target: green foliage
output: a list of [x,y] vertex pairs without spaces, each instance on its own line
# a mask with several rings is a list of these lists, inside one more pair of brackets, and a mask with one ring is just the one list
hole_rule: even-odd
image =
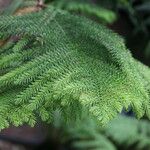
[[[96,120],[89,118],[84,119],[81,121],[75,124],[67,126],[61,121],[59,120],[60,116],[56,115],[54,116],[55,119],[54,123],[57,122],[57,125],[54,124],[54,129],[53,127],[50,131],[51,139],[52,139],[57,136],[60,141],[61,145],[67,145],[66,149],[83,150],[132,150],[149,150],[150,148],[150,122],[149,122],[145,120],[136,120],[136,119],[123,116],[119,116],[108,124],[107,126],[103,128],[99,127],[99,126]],[[54,130],[55,134],[51,134]]]
[[49,7],[42,11],[21,16],[1,16],[0,21],[0,34],[1,39],[8,39],[6,44],[0,48],[0,121],[0,129],[7,127],[10,124],[19,125],[26,122],[33,126],[37,116],[40,116],[43,121],[51,122],[52,116],[52,112],[56,109],[60,109],[64,118],[67,122],[80,119],[85,113],[98,119],[100,124],[105,124],[116,116],[125,106],[126,110],[130,105],[138,118],[142,117],[144,114],[150,117],[150,95],[149,97],[150,86],[149,82],[150,74],[149,68],[138,62],[133,59],[130,53],[126,48],[121,38],[117,35],[104,27],[85,18],[77,16],[71,15],[67,12],[56,9],[53,7]]
[[130,118],[118,116],[120,117],[116,119],[111,122],[105,129],[105,135],[118,146],[121,147],[126,150],[128,149],[137,150],[149,150],[150,148],[150,123],[147,121],[143,120],[139,121],[133,118]]
[[[149,45],[150,29],[150,1],[148,0],[135,1],[133,0],[118,0],[117,5],[118,5],[118,9],[120,8],[125,11],[129,19],[129,20],[132,24],[132,34],[133,35],[129,34],[129,38],[133,37],[132,38],[130,44],[133,48],[132,43],[139,43],[134,45],[135,49],[137,49],[136,46],[138,47],[140,47],[141,51],[143,51],[142,53],[145,57],[145,59],[150,57],[149,54],[148,49],[150,49],[148,46]],[[142,39],[141,41],[141,37],[143,37]],[[138,40],[139,42],[136,41]]]
[[122,14],[120,14],[119,10],[126,12],[127,15],[134,28],[133,31],[134,34],[141,32],[145,34],[149,34],[150,33],[149,28],[150,24],[149,19],[150,21],[150,4],[149,0],[137,0],[139,1],[133,0],[103,0],[99,1],[96,1],[97,4],[106,8],[108,7],[114,11],[118,12],[118,15],[121,15],[122,18]]
[[[113,23],[116,19],[117,17],[115,13],[111,10],[104,8],[93,3],[87,0],[86,1],[76,0],[56,0],[52,1],[47,0],[49,1],[45,1],[46,4],[55,6],[56,7],[60,9],[63,9],[68,11],[72,13],[81,14],[85,15],[86,16],[91,18],[94,17],[98,20],[102,22],[103,23],[108,24]],[[25,7],[36,6],[37,2],[34,0],[19,0],[21,1],[16,0],[12,0],[11,4],[5,9],[0,13],[5,15],[12,14],[17,10]]]
[[[150,56],[148,51],[149,47],[148,48],[149,43],[150,33],[150,1],[148,0],[102,0],[98,1],[98,0],[95,2],[99,5],[112,10],[117,14],[119,20],[112,26],[114,27],[119,26],[119,30],[123,33],[124,30],[125,32],[124,37],[126,40],[127,45],[135,55],[137,57],[138,57],[137,54],[140,53],[140,58],[144,58],[144,62],[149,64],[149,60]],[[123,25],[123,26],[121,25],[122,23]],[[142,41],[141,39],[142,36]]]
[[101,22],[106,23],[113,23],[116,19],[117,18],[116,14],[112,11],[108,9],[106,9],[100,6],[96,6],[98,5],[92,3],[88,1],[84,1],[70,0],[55,0],[52,4],[55,6],[68,11],[70,12],[74,12],[84,14],[87,16],[93,16],[100,20]]
[[94,150],[117,150],[115,146],[105,135],[100,132],[102,132],[102,128],[101,130],[97,125],[96,122],[91,119],[87,119],[81,123],[81,121],[78,125],[71,127],[70,126],[66,129],[66,133],[68,133],[67,138],[68,136],[68,141],[73,141],[70,143],[70,147],[73,149],[78,150],[87,150],[85,149]]

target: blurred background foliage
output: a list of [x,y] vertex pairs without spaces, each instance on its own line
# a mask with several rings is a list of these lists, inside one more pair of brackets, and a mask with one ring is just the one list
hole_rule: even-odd
[[[140,121],[134,118],[130,117],[120,116],[120,115],[115,119],[110,122],[107,126],[103,127],[98,126],[98,125],[95,119],[91,118],[85,118],[82,120],[74,124],[74,123],[71,124],[66,126],[62,120],[61,119],[61,115],[57,110],[54,114],[54,123],[50,126],[49,127],[50,134],[45,142],[38,146],[38,150],[43,150],[43,148],[45,148],[44,150],[48,149],[57,149],[78,150],[149,150],[150,148],[150,122],[145,120],[140,120]],[[50,143],[51,140],[51,145]]]

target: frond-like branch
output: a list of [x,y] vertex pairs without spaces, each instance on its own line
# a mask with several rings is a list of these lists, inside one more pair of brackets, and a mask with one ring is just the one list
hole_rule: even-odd
[[9,42],[0,48],[0,103],[0,116],[4,121],[0,122],[0,128],[8,127],[9,122],[19,126],[23,121],[33,125],[38,114],[44,120],[51,121],[51,113],[56,109],[61,109],[64,119],[67,121],[81,119],[83,112],[95,117],[99,120],[100,124],[105,124],[125,108],[132,107],[137,117],[140,118],[145,114],[150,118],[150,97],[149,93],[150,89],[150,73],[149,68],[138,62],[133,59],[130,53],[125,46],[122,39],[116,34],[102,26],[91,21],[85,18],[72,15],[64,11],[61,11],[52,7],[46,9],[39,12],[18,16],[5,16],[0,18],[0,29],[2,39],[16,36],[21,37],[16,41]]

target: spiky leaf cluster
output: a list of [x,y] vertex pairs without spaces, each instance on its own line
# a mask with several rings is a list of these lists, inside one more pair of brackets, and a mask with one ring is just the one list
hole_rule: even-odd
[[1,44],[0,53],[0,124],[0,128],[6,127],[10,124],[21,125],[24,121],[32,125],[35,123],[37,116],[41,117],[43,121],[51,121],[51,113],[56,109],[60,109],[66,121],[80,119],[82,115],[86,112],[90,115],[95,116],[101,124],[105,124],[111,119],[115,117],[121,111],[123,107],[128,108],[128,105],[132,107],[138,118],[142,117],[145,113],[149,118],[150,114],[149,93],[150,88],[149,83],[150,72],[148,67],[146,67],[133,59],[130,53],[126,48],[122,39],[116,34],[102,26],[85,18],[69,14],[67,12],[56,9],[53,7],[49,7],[46,9],[39,12],[18,16],[5,16],[0,18],[0,33],[1,41],[6,44]]

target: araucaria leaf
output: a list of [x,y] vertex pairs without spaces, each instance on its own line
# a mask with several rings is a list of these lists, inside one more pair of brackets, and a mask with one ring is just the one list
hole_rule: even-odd
[[0,36],[2,40],[7,39],[8,43],[0,47],[0,123],[0,128],[7,127],[11,123],[18,125],[27,122],[33,125],[36,120],[36,116],[39,115],[44,120],[50,121],[53,110],[60,109],[66,121],[82,118],[81,117],[84,111],[90,115],[94,116],[99,120],[100,124],[105,124],[111,119],[115,117],[118,113],[122,111],[123,107],[127,108],[131,105],[137,117],[141,117],[145,114],[150,117],[150,101],[149,91],[150,89],[150,73],[149,68],[137,62],[131,55],[125,46],[122,38],[121,38],[116,34],[102,26],[83,17],[72,15],[64,11],[58,10],[53,7],[49,7],[44,10],[39,12],[18,16],[0,16]]

